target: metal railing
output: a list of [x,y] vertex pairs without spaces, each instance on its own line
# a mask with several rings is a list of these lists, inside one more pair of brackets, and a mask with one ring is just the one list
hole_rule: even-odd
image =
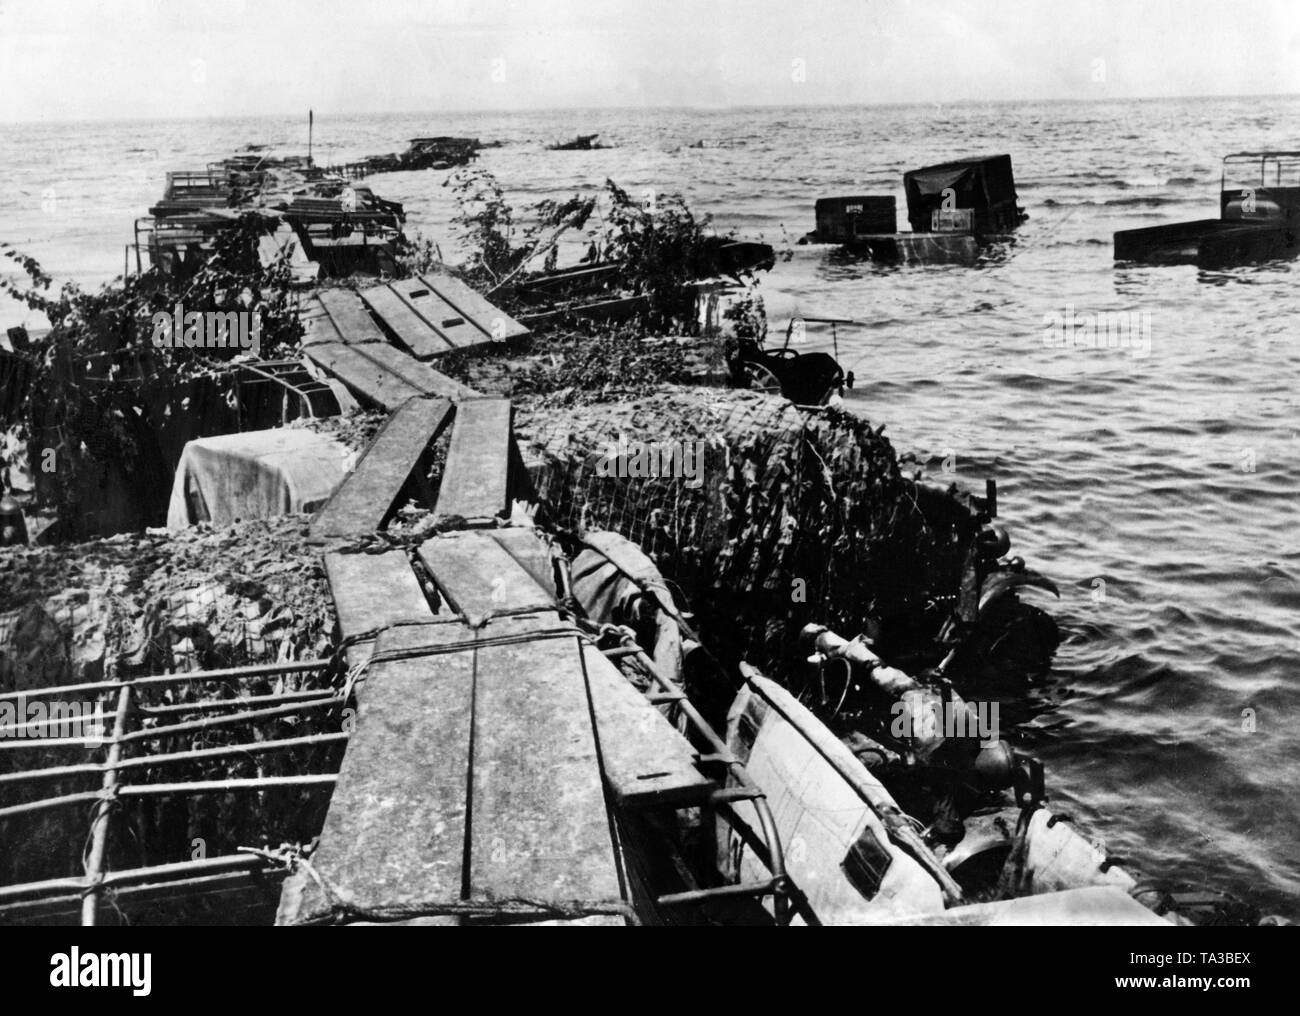
[[330,731],[263,740],[252,738],[224,745],[130,756],[136,746],[277,717],[295,716],[344,704],[350,690],[326,687],[266,695],[239,694],[235,697],[153,705],[140,701],[145,691],[209,682],[223,683],[242,693],[247,680],[325,673],[332,665],[330,660],[316,659],[63,685],[0,693],[0,704],[84,696],[100,705],[113,703],[111,732],[81,730],[75,737],[28,736],[48,729],[50,721],[17,723],[0,728],[0,755],[60,748],[104,749],[103,760],[0,772],[0,788],[38,787],[45,781],[100,776],[100,789],[40,797],[0,807],[0,821],[35,812],[90,807],[83,876],[71,876],[0,886],[0,924],[22,916],[43,905],[68,905],[79,896],[82,926],[96,925],[105,894],[124,886],[162,886],[177,890],[208,883],[217,876],[237,888],[241,878],[278,867],[268,858],[244,853],[112,871],[106,862],[119,803],[125,799],[258,791],[287,787],[332,786],[337,773],[301,773],[240,778],[136,783],[137,778],[174,764],[273,753],[304,746],[347,742],[349,731]]

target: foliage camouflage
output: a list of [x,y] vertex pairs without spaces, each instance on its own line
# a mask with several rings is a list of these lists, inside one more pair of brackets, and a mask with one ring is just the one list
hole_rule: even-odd
[[[34,260],[3,244],[0,252],[24,269],[26,285],[0,277],[0,289],[47,317],[53,327],[31,343],[32,376],[19,411],[19,436],[31,450],[38,503],[56,510],[66,537],[93,535],[96,523],[83,514],[93,497],[92,475],[105,469],[118,470],[127,484],[142,495],[140,525],[161,523],[173,465],[159,440],[162,433],[184,427],[197,391],[232,404],[236,377],[230,366],[240,349],[174,350],[153,347],[151,319],[155,312],[171,314],[178,302],[188,311],[247,311],[262,315],[261,354],[269,360],[296,352],[302,333],[287,251],[268,267],[259,266],[254,253],[264,222],[252,213],[240,218],[218,241],[212,257],[184,279],[156,269],[112,283],[93,293],[67,282],[54,292],[51,279]],[[57,468],[49,473],[39,468],[39,457],[51,448]]]

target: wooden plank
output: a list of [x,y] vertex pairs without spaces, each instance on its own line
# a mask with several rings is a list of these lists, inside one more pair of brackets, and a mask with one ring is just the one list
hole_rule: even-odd
[[[469,888],[472,900],[488,902],[527,901],[551,905],[620,900],[620,883],[576,637],[486,646],[477,651]],[[513,635],[559,624],[558,614],[549,613],[530,617],[502,618],[492,624],[493,636]]]
[[420,277],[427,287],[438,294],[441,300],[453,310],[457,316],[464,317],[474,325],[487,341],[507,342],[527,336],[530,332],[528,328],[512,318],[462,281],[446,273],[429,273]]
[[426,454],[429,446],[452,416],[452,403],[445,399],[413,398],[404,403],[384,424],[353,469],[343,481],[311,523],[310,532],[313,537],[373,532],[381,528],[391,518],[397,498]]
[[395,375],[374,359],[362,355],[357,347],[332,342],[304,346],[304,355],[344,383],[353,393],[374,405],[390,411],[407,400],[425,393],[399,375]]
[[513,410],[508,399],[494,398],[477,398],[459,403],[457,417],[440,486],[436,515],[462,517],[470,524],[485,525],[509,511]]
[[470,318],[444,299],[436,289],[420,278],[396,281],[392,286],[393,290],[417,310],[423,319],[434,332],[453,349],[473,347],[491,341],[491,332]]
[[663,714],[595,647],[583,644],[582,652],[595,720],[604,778],[619,802],[628,807],[681,806],[703,803],[717,786],[701,774],[694,764],[698,755],[682,735],[671,726]]
[[570,316],[592,321],[619,321],[626,320],[643,311],[649,306],[649,298],[644,295],[635,295],[582,301],[566,306],[550,310],[533,312],[521,315],[521,321],[530,325],[544,324],[549,321],[561,320]]
[[319,291],[319,299],[346,344],[353,345],[371,342],[387,344],[387,341],[378,325],[370,316],[358,295],[351,290],[335,289]]
[[264,231],[258,240],[259,259],[264,269],[272,265],[284,250],[288,250],[288,262],[293,279],[296,284],[304,285],[316,281],[321,266],[307,256],[296,234],[288,224],[281,221],[274,225],[274,229]]
[[362,299],[404,345],[419,359],[428,359],[455,349],[455,345],[446,338],[396,291],[387,285],[379,285],[361,292]]
[[[341,636],[346,639],[396,622],[416,622],[433,620],[433,613],[404,551],[396,550],[378,554],[330,552],[324,555],[324,564],[334,601]],[[373,639],[349,647],[348,662],[353,665],[368,658],[373,650]]]
[[341,335],[317,296],[313,296],[300,304],[298,318],[305,331],[301,341],[303,347],[328,343],[345,345]]
[[453,399],[472,397],[477,394],[474,390],[436,371],[392,346],[385,344],[347,345],[329,342],[304,346],[303,354],[346,384],[351,390],[381,408],[392,411],[412,396],[433,395]]
[[[343,761],[312,866],[335,895],[351,909],[370,919],[444,913],[461,906],[465,881],[464,869],[474,688],[473,653],[462,651],[378,663],[370,670],[359,706],[357,721]],[[289,925],[324,920],[330,915],[330,902],[307,872],[300,872],[285,882],[277,924]],[[453,644],[465,639],[465,628],[457,622],[393,628],[381,634],[380,651]]]
[[359,352],[418,390],[423,394],[438,396],[455,400],[477,397],[478,393],[473,389],[439,372],[389,344],[359,346]]
[[485,530],[533,579],[548,594],[556,594],[554,561],[549,544],[532,528],[525,526],[511,526],[503,528]]
[[462,615],[470,626],[477,629],[490,614],[552,608],[556,599],[547,589],[537,583],[519,563],[515,561],[501,545],[485,533],[472,531],[443,534],[426,541],[418,552],[451,609]]

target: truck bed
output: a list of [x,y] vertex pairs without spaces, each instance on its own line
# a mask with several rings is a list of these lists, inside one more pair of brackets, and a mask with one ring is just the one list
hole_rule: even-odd
[[1294,230],[1281,223],[1248,223],[1215,219],[1188,222],[1120,231],[1114,233],[1114,257],[1116,261],[1129,261],[1161,265],[1191,264],[1204,268],[1216,268],[1283,257],[1292,257],[1300,252],[1300,238]]

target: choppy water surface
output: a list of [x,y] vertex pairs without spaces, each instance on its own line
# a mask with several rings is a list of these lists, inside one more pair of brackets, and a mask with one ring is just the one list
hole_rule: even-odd
[[[1020,195],[1032,217],[1012,245],[992,251],[980,268],[875,269],[820,248],[799,247],[762,283],[774,318],[840,315],[863,323],[840,331],[840,357],[859,379],[852,401],[940,477],[943,459],[972,487],[995,476],[1016,551],[1057,580],[1064,596],[1054,609],[1066,635],[1029,736],[1046,763],[1054,802],[1106,835],[1108,848],[1148,874],[1211,881],[1275,910],[1300,911],[1298,657],[1300,653],[1300,438],[1296,437],[1300,361],[1300,269],[1293,263],[1209,273],[1189,267],[1116,269],[1110,255],[1115,229],[1216,216],[1221,155],[1244,149],[1296,148],[1300,98],[1087,104],[398,116],[316,120],[316,157],[329,163],[399,149],[415,134],[466,133],[506,144],[481,156],[519,205],[599,187],[608,175],[631,191],[682,192],[721,227],[783,245],[812,228],[814,198],[839,193],[894,193],[902,209],[902,171],[960,155],[1012,152]],[[305,148],[305,123],[248,120],[1,127],[0,237],[35,256],[54,274],[94,286],[120,272],[133,221],[161,194],[165,170],[200,167],[251,142]],[[1077,313],[1150,312],[1151,352],[1048,348],[1043,317],[1070,304]],[[424,172],[377,176],[376,191],[406,204],[410,223],[452,254],[446,173]],[[547,154],[541,144],[596,130],[617,149]],[[23,321],[26,311],[5,303],[0,323]]]

